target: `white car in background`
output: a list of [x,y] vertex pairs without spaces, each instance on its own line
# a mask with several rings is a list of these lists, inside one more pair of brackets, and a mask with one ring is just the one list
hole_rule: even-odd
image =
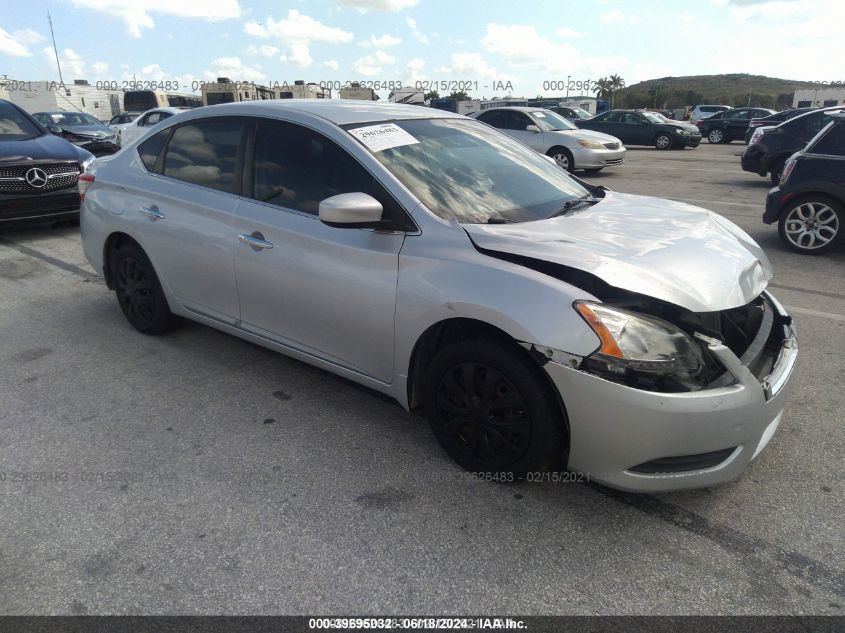
[[108,127],[117,133],[117,140],[119,145],[121,130],[134,121],[139,115],[135,113],[121,113],[114,116],[107,123]]
[[732,107],[723,105],[697,105],[690,115],[690,123],[695,124],[701,120],[709,117],[719,112],[723,112],[732,109]]
[[626,153],[626,149],[620,139],[601,132],[580,129],[563,117],[549,109],[512,106],[488,109],[471,116],[497,129],[537,151],[554,159],[566,171],[584,170],[590,173],[598,172],[606,167],[623,164]]
[[191,108],[171,107],[159,107],[147,111],[140,114],[130,123],[122,127],[118,132],[118,144],[122,147],[130,143],[144,134],[152,127],[164,120]]

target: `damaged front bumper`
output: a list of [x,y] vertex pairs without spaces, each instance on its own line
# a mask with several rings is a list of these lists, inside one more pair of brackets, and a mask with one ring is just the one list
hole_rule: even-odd
[[573,358],[560,354],[548,354],[544,367],[560,393],[568,418],[570,439],[568,469],[588,475],[590,479],[618,489],[639,492],[655,492],[708,486],[730,481],[738,477],[767,444],[780,424],[786,399],[790,391],[797,357],[797,340],[794,326],[781,305],[769,293],[763,293],[777,316],[769,335],[780,338],[780,349],[764,376],[755,375],[751,368],[755,363],[744,354],[741,358],[718,340],[707,339],[707,348],[733,378],[726,386],[676,393],[646,391],[617,383],[579,369]]

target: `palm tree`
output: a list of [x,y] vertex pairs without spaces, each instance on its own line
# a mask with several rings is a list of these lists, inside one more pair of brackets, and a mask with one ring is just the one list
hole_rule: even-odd
[[597,80],[592,90],[597,93],[597,99],[605,99],[610,92],[611,88],[611,81],[607,78],[604,77]]
[[614,74],[609,77],[609,89],[611,101],[611,109],[613,108],[614,94],[615,92],[620,90],[625,87],[625,80],[618,75]]

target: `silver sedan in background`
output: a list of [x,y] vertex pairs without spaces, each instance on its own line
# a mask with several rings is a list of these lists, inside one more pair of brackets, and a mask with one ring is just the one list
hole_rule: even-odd
[[791,318],[766,288],[772,272],[763,251],[738,227],[712,212],[676,202],[616,193],[584,183],[512,138],[467,117],[414,106],[348,101],[289,100],[228,104],[193,110],[168,120],[116,155],[99,160],[81,177],[83,250],[95,269],[101,272],[129,322],[144,335],[162,334],[188,318],[284,353],[394,397],[406,409],[423,409],[436,438],[458,465],[489,478],[512,482],[562,467],[619,489],[651,491],[710,485],[737,478],[771,439],[781,419],[798,350]]
[[501,131],[538,152],[552,158],[566,171],[583,170],[589,173],[596,173],[607,167],[621,165],[624,161],[626,149],[619,138],[600,132],[581,129],[562,116],[548,109],[511,106],[507,107],[493,108],[476,113],[471,116]]

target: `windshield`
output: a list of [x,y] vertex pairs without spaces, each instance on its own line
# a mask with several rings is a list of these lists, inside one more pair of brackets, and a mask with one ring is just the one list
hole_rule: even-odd
[[575,108],[571,108],[575,116],[580,119],[588,119],[594,117],[591,113],[586,110],[577,107]]
[[0,102],[0,140],[12,140],[36,137],[43,133],[36,127],[28,117],[11,104]]
[[650,112],[642,112],[642,115],[648,120],[653,123],[663,123],[669,120],[664,117],[664,116],[658,113]]
[[78,112],[63,112],[61,113],[51,113],[48,115],[55,124],[71,126],[100,125],[100,122],[90,114]]
[[532,117],[536,120],[538,125],[542,131],[567,130],[573,130],[578,129],[575,125],[558,114],[550,110],[538,110],[531,112]]
[[589,195],[588,191],[554,163],[526,146],[491,128],[474,120],[452,119],[419,119],[387,123],[346,126],[347,131],[362,142],[385,167],[439,217],[464,223],[484,223],[490,221],[521,222],[545,219],[559,211],[566,202]]

